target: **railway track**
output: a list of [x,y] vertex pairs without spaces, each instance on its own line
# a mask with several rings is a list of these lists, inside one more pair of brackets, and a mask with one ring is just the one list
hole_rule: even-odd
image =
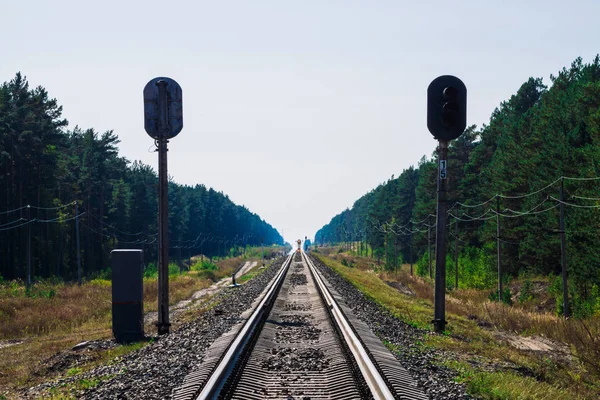
[[173,400],[217,399],[282,399],[293,400],[343,399],[427,399],[408,373],[366,325],[354,317],[339,295],[331,288],[307,255],[302,252],[288,256],[277,275],[254,303],[252,309],[242,314],[240,323],[216,341],[208,350],[201,365],[186,377],[182,385],[173,391]]

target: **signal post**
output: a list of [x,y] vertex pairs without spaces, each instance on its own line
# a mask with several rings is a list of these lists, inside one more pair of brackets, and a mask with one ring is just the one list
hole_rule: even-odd
[[438,142],[437,214],[436,223],[436,247],[435,254],[436,260],[434,302],[434,314],[433,325],[436,332],[443,332],[446,326],[445,315],[446,261],[446,232],[447,210],[446,198],[448,174],[447,170],[449,142],[459,137],[464,131],[466,127],[467,90],[463,82],[454,76],[444,75],[433,80],[427,89],[427,125],[429,130]]
[[153,138],[158,149],[159,157],[159,173],[158,196],[159,204],[158,221],[159,229],[158,236],[159,246],[158,269],[158,315],[157,330],[159,335],[168,334],[170,330],[169,311],[168,266],[169,261],[168,220],[168,186],[167,163],[167,148],[168,140],[176,136],[183,128],[182,105],[182,90],[178,83],[170,78],[158,77],[149,81],[144,88],[144,127],[149,136]]

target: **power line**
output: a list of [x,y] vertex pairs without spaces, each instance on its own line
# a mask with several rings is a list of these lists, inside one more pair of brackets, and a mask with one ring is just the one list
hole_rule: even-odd
[[23,226],[25,226],[34,222],[34,220],[28,220],[22,224],[15,226],[7,228],[4,228],[0,229],[0,231],[5,231],[22,227]]
[[578,205],[573,203],[569,203],[561,200],[556,198],[552,196],[548,196],[551,198],[561,204],[563,204],[572,207],[578,208],[582,208],[591,209],[600,208],[600,205],[592,205],[588,206],[582,205]]

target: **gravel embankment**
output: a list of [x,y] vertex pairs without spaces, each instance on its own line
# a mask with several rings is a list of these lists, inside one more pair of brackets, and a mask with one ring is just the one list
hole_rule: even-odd
[[366,323],[375,334],[384,341],[400,346],[403,350],[399,353],[394,353],[395,356],[432,399],[469,399],[474,398],[465,393],[464,386],[453,381],[456,375],[452,370],[433,364],[448,355],[424,349],[419,344],[429,332],[415,328],[399,320],[386,310],[367,297],[350,283],[332,270],[324,265],[315,257],[311,257],[316,267],[320,269],[328,281],[339,293],[347,304],[353,311],[358,319]]
[[[77,398],[92,399],[170,399],[173,388],[180,385],[186,375],[200,364],[207,348],[220,336],[238,322],[240,314],[247,310],[273,277],[283,261],[283,257],[261,274],[237,289],[225,290],[214,296],[211,302],[218,304],[192,322],[185,324],[171,334],[155,338],[154,342],[139,350],[128,354],[109,365],[101,366],[89,372],[38,386],[22,393],[24,398],[37,398],[52,388],[84,379],[91,381],[101,379],[100,383],[94,388],[71,393]],[[329,282],[340,294],[359,319],[367,323],[377,336],[403,349],[396,357],[432,399],[470,399],[463,387],[452,380],[455,375],[451,370],[433,364],[448,355],[421,348],[420,344],[428,333],[403,323],[363,294],[340,276],[314,258],[315,266],[321,269]],[[313,354],[273,354],[273,363],[285,356],[301,359],[311,358],[320,359]],[[289,278],[302,285],[300,276]],[[288,332],[279,332],[280,339],[285,339]],[[290,309],[300,305],[290,304]]]
[[210,303],[218,303],[210,311],[201,315],[195,320],[185,324],[170,334],[154,338],[154,342],[137,351],[125,355],[112,364],[99,367],[87,373],[45,384],[30,389],[22,395],[27,398],[37,398],[52,388],[84,379],[90,381],[99,379],[103,381],[92,389],[71,394],[78,398],[92,399],[170,399],[172,389],[180,385],[186,375],[201,362],[206,349],[220,336],[229,330],[239,321],[239,316],[250,307],[276,273],[285,259],[281,258],[275,262],[261,274],[236,289],[226,289],[213,297]]

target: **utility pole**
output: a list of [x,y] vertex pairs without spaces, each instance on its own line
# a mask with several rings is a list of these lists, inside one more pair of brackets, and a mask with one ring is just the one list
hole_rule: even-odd
[[409,221],[410,237],[410,274],[412,277],[413,273],[413,236],[412,221]]
[[81,263],[80,240],[79,217],[78,203],[76,200],[75,205],[75,214],[76,236],[76,245],[77,259],[78,281],[78,285],[81,286],[82,282],[83,275]]
[[565,179],[561,178],[560,195],[560,214],[559,229],[561,237],[561,264],[562,272],[563,294],[563,316],[567,319],[570,315],[568,292],[567,270],[566,249],[565,222],[564,188],[564,180]]
[[264,238],[261,237],[261,244],[262,260],[262,265],[263,269],[265,267],[264,254]]
[[31,285],[31,221],[31,209],[30,205],[27,205],[27,212],[28,228],[27,251],[27,287],[29,288]]
[[458,257],[458,246],[459,236],[458,238],[459,230],[459,225],[458,227],[459,222],[458,219],[455,219],[456,223],[455,234],[455,255],[455,289],[458,289],[459,270]]
[[431,248],[431,223],[430,221],[431,219],[429,214],[427,219],[428,221],[428,234],[427,238],[428,242],[428,258],[429,276],[431,280],[432,278],[432,269]]
[[501,232],[500,223],[500,196],[496,194],[496,205],[497,239],[497,258],[498,280],[498,298],[501,303],[503,300],[503,288],[502,275],[501,252],[501,245],[500,236]]

